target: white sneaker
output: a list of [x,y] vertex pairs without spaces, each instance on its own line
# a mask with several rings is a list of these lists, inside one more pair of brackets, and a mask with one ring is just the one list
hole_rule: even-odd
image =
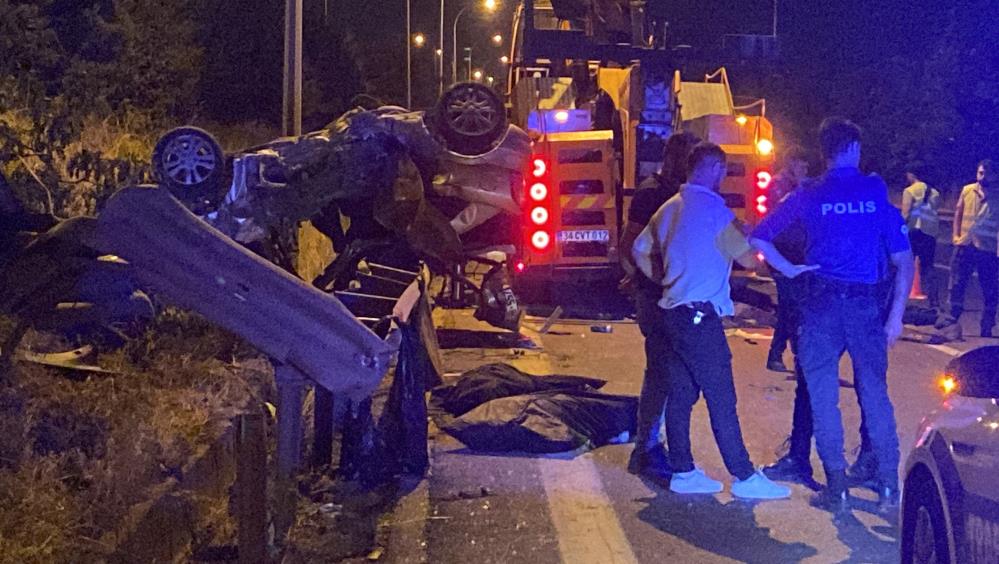
[[767,478],[761,471],[756,471],[752,476],[744,480],[738,480],[732,483],[731,492],[736,497],[748,499],[765,499],[765,500],[790,498],[791,492],[790,488],[776,483]]
[[709,494],[720,493],[723,489],[723,483],[709,478],[699,467],[692,471],[681,473],[674,473],[670,481],[670,490],[675,493],[684,494]]

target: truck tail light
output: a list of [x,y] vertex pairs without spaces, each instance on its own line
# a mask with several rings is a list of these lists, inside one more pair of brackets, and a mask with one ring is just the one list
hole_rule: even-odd
[[772,181],[772,174],[767,170],[759,170],[756,174],[756,187],[760,190],[768,190]]
[[530,222],[525,221],[526,238],[529,245],[535,252],[543,252],[548,250],[552,242],[551,213],[550,166],[544,156],[537,155],[532,157],[530,161],[528,197],[525,202],[524,215],[529,218]]
[[549,213],[547,209],[539,206],[534,208],[531,212],[531,219],[534,224],[540,226],[545,225],[548,221],[549,217]]
[[756,199],[756,203],[757,203],[756,207],[757,211],[761,214],[765,214],[768,210],[767,203],[767,196],[763,195],[759,195]]
[[531,237],[531,243],[535,249],[542,251],[548,248],[551,242],[551,236],[545,231],[540,231],[540,230],[533,233]]
[[542,178],[546,175],[548,171],[548,167],[547,163],[544,159],[539,157],[532,158],[532,177],[536,179]]
[[768,213],[770,202],[768,192],[773,180],[772,174],[769,170],[761,169],[756,172],[755,179],[756,196],[755,199],[755,208],[758,215],[762,216]]

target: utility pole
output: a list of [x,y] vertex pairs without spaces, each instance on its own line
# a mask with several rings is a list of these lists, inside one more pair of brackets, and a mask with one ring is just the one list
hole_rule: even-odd
[[303,0],[286,0],[283,84],[283,99],[282,132],[284,136],[299,136],[302,132],[302,38],[303,16]]
[[411,71],[412,47],[411,18],[411,0],[406,0],[406,91],[407,109],[412,109],[412,75]]
[[773,0],[773,15],[772,32],[772,36],[776,38],[778,29],[778,8],[779,0]]
[[437,55],[439,59],[438,76],[438,97],[443,96],[444,86],[444,51],[445,47],[444,43],[445,21],[445,0],[440,0],[440,16]]

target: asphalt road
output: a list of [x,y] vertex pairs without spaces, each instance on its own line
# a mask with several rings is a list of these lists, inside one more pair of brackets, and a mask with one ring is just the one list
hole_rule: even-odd
[[[613,445],[575,456],[490,456],[473,453],[448,436],[438,433],[432,442],[432,473],[400,506],[391,520],[405,531],[394,535],[384,557],[391,562],[475,563],[510,562],[622,563],[641,562],[897,562],[897,531],[893,523],[874,513],[874,494],[855,488],[852,493],[860,500],[849,518],[841,520],[809,505],[810,489],[795,484],[791,500],[751,503],[734,499],[727,492],[713,496],[677,496],[661,485],[645,481],[625,471],[631,445]],[[557,323],[550,334],[532,336],[542,347],[534,350],[510,349],[503,339],[484,339],[488,346],[445,350],[447,370],[457,372],[489,362],[510,362],[532,373],[557,373],[593,376],[608,380],[606,392],[638,395],[644,366],[641,337],[636,325],[628,321],[612,323],[613,333],[592,333],[588,322]],[[794,385],[786,376],[763,369],[770,338],[762,331],[756,337],[730,336],[742,427],[749,452],[757,466],[771,463],[789,431]],[[889,380],[904,458],[915,439],[921,417],[940,402],[937,381],[941,369],[953,354],[985,343],[978,338],[938,348],[903,341],[891,353]],[[692,435],[696,461],[708,474],[729,483],[702,402],[695,408]],[[841,401],[849,453],[858,444],[859,417],[848,359],[841,366]],[[488,330],[463,311],[444,311],[437,322],[458,332]],[[823,481],[817,457],[812,456],[818,479]]]

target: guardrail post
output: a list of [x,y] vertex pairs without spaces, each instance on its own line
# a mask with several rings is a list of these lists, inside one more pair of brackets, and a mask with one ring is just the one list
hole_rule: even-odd
[[303,436],[302,417],[306,377],[294,366],[274,363],[274,371],[279,397],[277,417],[278,421],[277,460],[277,506],[274,520],[278,538],[283,540],[294,521],[298,494],[295,485],[295,477],[301,466],[301,453]]
[[267,458],[265,421],[262,413],[251,413],[240,416],[237,422],[236,515],[238,530],[238,552],[240,564],[258,564],[267,561]]
[[334,433],[334,397],[333,393],[317,384],[314,388],[315,399],[314,410],[314,433],[312,467],[320,468],[331,463]]

